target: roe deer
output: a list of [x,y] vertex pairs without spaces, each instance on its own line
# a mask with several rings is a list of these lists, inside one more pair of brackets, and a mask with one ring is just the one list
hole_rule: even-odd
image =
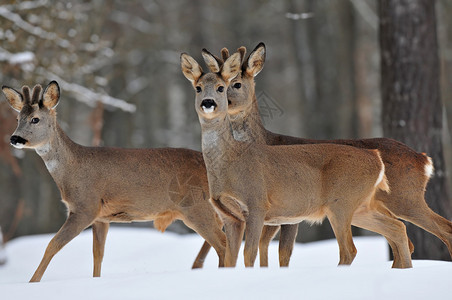
[[226,91],[232,79],[239,75],[241,64],[240,54],[237,52],[228,58],[217,72],[204,73],[198,63],[190,56],[184,53],[181,56],[181,66],[183,74],[192,84],[196,91],[195,107],[202,128],[202,148],[208,176],[210,196],[213,205],[223,219],[226,237],[225,267],[235,266],[241,241],[245,232],[245,247],[244,252],[245,266],[253,266],[257,253],[259,239],[264,225],[294,224],[303,220],[318,222],[328,217],[338,242],[340,253],[340,264],[351,264],[356,254],[356,249],[352,241],[351,225],[356,210],[375,215],[374,220],[386,235],[391,235],[403,259],[402,264],[407,267],[412,266],[406,233],[393,223],[385,225],[382,219],[386,216],[376,208],[374,196],[377,191],[389,192],[383,164],[378,151],[333,144],[311,145],[271,146],[248,141],[235,141],[232,126],[228,111],[228,100]]
[[[427,184],[433,173],[433,164],[431,158],[423,153],[418,153],[404,144],[395,140],[387,138],[323,140],[306,139],[278,134],[269,131],[264,128],[259,112],[255,91],[254,77],[262,70],[265,60],[266,49],[264,44],[260,42],[243,63],[240,75],[234,79],[228,89],[229,113],[235,137],[250,138],[257,140],[264,139],[268,145],[287,145],[328,143],[349,145],[354,147],[368,149],[378,149],[385,165],[386,174],[392,193],[377,192],[376,197],[380,206],[389,211],[387,215],[410,222],[437,236],[447,247],[452,259],[452,222],[439,215],[430,209],[425,201],[424,196]],[[296,237],[289,232],[288,238],[280,240],[280,248],[292,248],[294,242],[290,240],[290,236]],[[264,231],[262,239],[264,244],[270,242],[277,230]],[[398,252],[390,242],[394,256],[393,267],[400,267]],[[373,229],[365,227],[373,225],[370,219],[362,218],[358,226],[372,230]],[[230,55],[225,47],[221,52],[223,59],[217,59],[220,64]],[[291,251],[285,251],[283,261],[289,261]],[[282,227],[280,232],[283,237],[286,228]],[[415,251],[410,240],[410,252]],[[245,48],[241,47],[242,56],[244,56]]]
[[[229,108],[228,113],[230,117],[233,132],[235,140],[253,141],[270,145],[285,145],[317,143],[337,143],[350,144],[351,140],[335,140],[331,141],[309,140],[275,134],[265,130],[261,120],[256,99],[254,77],[262,70],[265,59],[265,45],[261,42],[249,56],[247,60],[243,61],[246,51],[245,47],[240,47],[238,50],[242,57],[243,64],[239,76],[233,79],[227,91]],[[298,224],[286,224],[281,226],[279,253],[280,266],[288,266],[298,228]],[[359,215],[355,213],[354,225],[381,233],[381,223],[385,219],[405,232],[405,225],[395,219],[394,215],[389,212],[386,207],[378,203],[380,212],[385,215],[379,223],[371,219],[377,217],[367,213],[366,222],[363,221],[363,212]],[[268,266],[268,245],[279,229],[279,226],[264,226],[259,244],[260,266]],[[203,51],[203,57],[210,70],[215,72],[229,56],[228,50],[224,47],[221,52],[221,59],[211,54],[207,51]],[[387,235],[386,237],[393,251],[394,257],[393,267],[398,268],[408,267],[412,265],[403,264],[395,244]],[[211,247],[206,242],[199,255],[203,260]],[[360,142],[368,142],[367,147],[360,148],[374,149],[378,148],[371,142],[379,139],[368,139]],[[411,254],[414,245],[408,240]],[[357,142],[354,146],[361,146]],[[389,164],[388,168],[393,167]]]
[[208,199],[208,187],[206,170],[201,153],[193,150],[168,148],[156,149],[127,149],[100,147],[87,147],[76,144],[63,131],[58,124],[56,116],[56,107],[59,102],[60,90],[57,82],[53,81],[45,88],[41,98],[41,86],[36,84],[30,97],[30,89],[24,85],[21,93],[11,88],[3,86],[2,90],[12,108],[19,112],[17,128],[11,138],[11,144],[17,148],[33,148],[41,157],[59,189],[64,203],[68,210],[68,218],[47,246],[43,259],[32,277],[31,282],[40,281],[52,257],[64,246],[88,226],[92,225],[93,237],[94,277],[100,277],[105,242],[110,222],[154,221],[155,227],[163,232],[173,220],[179,219],[198,233],[215,248],[219,257],[219,266],[223,265],[225,246],[225,236],[222,230],[222,224]]

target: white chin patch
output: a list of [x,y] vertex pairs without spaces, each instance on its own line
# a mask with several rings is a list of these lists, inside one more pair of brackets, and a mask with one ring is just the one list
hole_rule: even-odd
[[17,149],[23,149],[25,146],[25,144],[15,143],[17,144],[13,144],[11,145]]
[[204,106],[202,106],[203,111],[206,113],[212,113],[214,111],[215,107],[213,106],[212,106],[208,108],[207,108]]

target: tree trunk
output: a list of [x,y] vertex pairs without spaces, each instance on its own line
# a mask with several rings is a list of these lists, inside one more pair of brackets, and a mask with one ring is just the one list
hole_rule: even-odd
[[[382,103],[383,132],[385,136],[399,140],[419,152],[425,152],[434,160],[435,172],[428,185],[425,197],[428,204],[434,211],[447,218],[451,218],[451,203],[449,199],[442,141],[442,104],[440,98],[438,49],[436,31],[435,2],[430,0],[379,0],[380,26]],[[411,224],[407,224],[408,235],[413,241],[415,248],[412,258],[421,259],[450,259],[447,249],[440,240],[423,230]]]

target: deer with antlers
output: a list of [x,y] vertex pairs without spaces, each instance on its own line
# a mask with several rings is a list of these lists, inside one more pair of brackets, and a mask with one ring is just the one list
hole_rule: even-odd
[[[378,229],[392,241],[399,251],[401,267],[411,267],[411,257],[405,229],[395,222],[388,222],[387,212],[379,205],[375,198],[376,193],[389,193],[389,188],[385,174],[385,168],[378,150],[361,149],[344,145],[327,144],[307,145],[271,146],[250,141],[237,141],[234,137],[233,125],[228,114],[228,99],[226,91],[233,79],[241,72],[241,57],[238,51],[229,57],[221,67],[218,62],[212,72],[204,73],[201,67],[192,57],[185,53],[181,54],[181,66],[183,74],[192,84],[196,92],[195,107],[202,128],[202,148],[207,170],[211,202],[222,218],[225,226],[226,240],[225,267],[235,266],[243,234],[245,234],[245,247],[244,252],[245,266],[253,266],[257,253],[258,245],[263,226],[268,225],[294,224],[304,220],[316,223],[328,217],[338,242],[340,255],[339,264],[351,264],[356,254],[351,232],[351,223],[359,224],[363,218],[370,218]],[[256,70],[261,66],[249,63],[250,67]]]
[[156,149],[127,149],[100,147],[87,147],[76,144],[65,134],[58,124],[56,116],[56,108],[60,99],[60,90],[57,82],[52,80],[41,95],[42,87],[36,84],[31,93],[27,86],[22,87],[22,93],[5,86],[1,89],[12,108],[18,112],[18,125],[10,140],[13,146],[20,149],[25,148],[33,149],[40,155],[61,193],[62,199],[68,210],[67,220],[49,243],[42,260],[30,281],[40,281],[53,256],[65,245],[91,224],[93,233],[93,251],[94,265],[93,276],[100,277],[106,237],[110,222],[154,221],[155,228],[163,232],[175,219],[179,219],[202,236],[217,251],[219,258],[219,266],[223,265],[225,249],[225,236],[222,230],[222,224],[209,201],[209,194],[206,171],[201,153],[193,150],[168,148]]
[[[377,191],[376,199],[387,212],[387,216],[395,220],[399,218],[410,222],[437,236],[447,247],[452,258],[452,222],[435,213],[428,207],[424,197],[426,186],[433,173],[433,164],[431,159],[423,153],[418,153],[402,143],[389,138],[380,138],[349,140],[317,140],[294,137],[278,134],[269,131],[263,126],[255,93],[254,77],[262,70],[265,60],[266,49],[264,44],[260,42],[245,61],[244,58],[246,49],[243,47],[239,48],[243,62],[240,74],[233,79],[227,91],[229,106],[228,113],[230,117],[235,139],[241,140],[255,140],[270,145],[287,145],[328,143],[348,145],[359,148],[368,149],[378,149],[384,162],[391,193]],[[287,266],[289,262],[294,240],[296,235],[297,225],[282,225],[281,229],[280,246],[280,266]],[[278,226],[266,226],[262,234],[259,250],[261,257],[261,265],[267,266],[267,252],[268,244],[274,236],[279,228]],[[202,53],[208,67],[215,69],[217,64],[221,65],[229,56],[228,50],[224,47],[219,58],[207,52]],[[393,251],[394,259],[393,267],[401,267],[401,259],[397,248],[389,239],[388,241]],[[371,229],[372,221],[364,218],[361,222],[363,228]],[[409,241],[410,251],[415,251],[411,241]],[[405,225],[398,223],[401,227]],[[201,256],[206,255],[205,251]]]

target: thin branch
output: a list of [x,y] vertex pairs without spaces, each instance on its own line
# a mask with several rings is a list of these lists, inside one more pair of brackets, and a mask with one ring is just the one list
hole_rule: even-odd
[[40,7],[47,6],[48,3],[49,5],[49,1],[47,0],[39,0],[35,1],[22,1],[16,4],[5,5],[1,6],[0,7],[3,7],[9,10],[22,10],[20,11],[34,9]]
[[87,88],[77,84],[67,82],[57,75],[53,73],[48,71],[41,67],[37,68],[37,72],[46,77],[51,78],[55,80],[59,83],[61,87],[74,95],[77,101],[84,103],[91,107],[95,107],[97,102],[99,101],[108,106],[120,109],[127,112],[134,113],[136,110],[136,105],[128,103],[124,100],[112,97],[108,95],[104,94],[97,93]]
[[31,62],[35,59],[35,56],[33,52],[27,51],[16,53],[11,53],[4,49],[0,47],[0,62],[5,61],[12,65],[17,64],[22,64],[26,63]]
[[72,45],[68,40],[60,38],[57,34],[50,32],[45,30],[40,27],[35,26],[23,20],[21,16],[17,14],[12,12],[5,7],[0,5],[0,16],[11,21],[17,26],[23,30],[31,34],[44,39],[49,40],[56,41],[59,46],[63,48],[68,48]]
[[314,13],[311,12],[307,13],[291,13],[289,12],[285,14],[285,17],[292,20],[297,20],[306,19],[314,17]]

